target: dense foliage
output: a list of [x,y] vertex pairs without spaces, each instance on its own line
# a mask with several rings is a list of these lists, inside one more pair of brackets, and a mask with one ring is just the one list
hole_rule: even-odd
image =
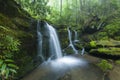
[[18,52],[19,48],[20,42],[12,36],[7,34],[10,32],[7,28],[6,28],[2,26],[0,26],[0,77],[2,80],[9,79],[13,79],[15,73],[17,73],[17,71],[16,71],[18,68],[15,63],[14,60],[15,53]]
[[48,15],[46,14],[49,14],[50,8],[47,6],[48,0],[15,0],[17,3],[21,5],[23,9],[24,9],[32,15],[30,16],[36,17],[34,18],[46,19],[44,18]]

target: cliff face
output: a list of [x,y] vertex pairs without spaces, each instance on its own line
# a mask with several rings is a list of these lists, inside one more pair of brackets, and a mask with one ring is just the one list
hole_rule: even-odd
[[[16,63],[19,67],[20,68],[18,72],[18,73],[22,75],[23,74],[27,71],[29,71],[34,65],[29,63],[33,60],[33,56],[34,58],[36,54],[36,21],[25,11],[13,0],[0,0],[0,34],[9,35],[20,41],[20,48],[19,46],[20,51],[17,53],[16,53],[14,58]],[[28,69],[24,70],[28,64],[30,64]]]

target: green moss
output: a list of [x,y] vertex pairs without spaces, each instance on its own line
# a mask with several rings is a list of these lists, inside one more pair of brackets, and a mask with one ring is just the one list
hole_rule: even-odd
[[23,27],[28,27],[26,28],[30,27],[30,23],[24,19],[17,17],[13,19],[13,20],[17,26],[18,25],[19,25]]
[[104,48],[92,49],[91,48],[90,53],[93,53],[97,51],[99,55],[101,53],[104,54],[102,53],[107,54],[116,55],[120,55],[120,48],[110,47],[108,48]]
[[0,32],[7,32],[10,31],[6,28],[0,25]]
[[108,40],[109,38],[106,32],[100,32],[96,34],[98,36],[96,36],[98,40]]
[[119,55],[120,53],[120,48],[117,48],[112,47],[108,48],[99,48],[98,50],[99,52],[103,52],[109,54]]
[[6,16],[0,13],[0,25],[5,26],[7,26],[11,28],[15,28],[16,27],[12,21],[10,20],[11,19]]
[[99,66],[101,70],[102,69],[105,73],[105,71],[110,70],[113,68],[113,65],[111,64],[106,60],[101,60],[101,62],[97,64],[98,68]]
[[91,47],[96,47],[96,41],[91,41],[90,44]]
[[120,65],[120,60],[116,60],[118,61],[115,61],[115,63]]
[[[35,37],[36,33],[34,32],[37,30],[32,30],[32,29],[36,29],[34,28],[32,26],[30,31],[30,27],[31,23],[30,24],[31,19],[26,16],[30,15],[27,13],[26,14],[25,11],[21,9],[22,8],[13,1],[15,0],[7,0],[3,1],[0,1],[1,2],[0,9],[0,45],[3,45],[3,42],[7,44],[5,45],[11,45],[7,43],[6,42],[8,41],[3,41],[2,39],[6,36],[11,36],[6,38],[8,39],[6,40],[10,41],[9,40],[13,42],[10,43],[14,46],[10,46],[10,49],[13,48],[15,49],[15,44],[11,43],[16,41],[13,41],[14,40],[18,40],[19,41],[21,45],[17,48],[19,48],[19,51],[15,51],[15,55],[13,55],[15,62],[19,67],[20,69],[17,71],[19,76],[25,74],[25,73],[33,68],[34,68],[35,65],[31,62],[34,56],[35,54],[36,56],[36,44],[35,40],[36,41]],[[6,46],[0,46],[0,48],[4,48]],[[7,54],[6,52],[7,56],[11,56],[12,55],[8,55],[8,52]],[[1,57],[1,52],[0,54],[0,59]],[[13,40],[11,38],[10,37],[14,38],[13,39]],[[27,14],[28,14],[29,15],[25,15]],[[35,25],[37,24],[32,24]]]
[[96,44],[96,45],[100,45],[104,47],[105,46],[111,46],[109,47],[114,46],[119,46],[120,45],[120,41],[112,40],[100,40],[102,41],[98,41]]

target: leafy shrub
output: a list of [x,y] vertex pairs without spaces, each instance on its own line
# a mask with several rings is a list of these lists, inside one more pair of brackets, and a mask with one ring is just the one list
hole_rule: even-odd
[[20,50],[19,49],[20,42],[12,36],[11,37],[9,33],[9,36],[7,33],[7,29],[4,27],[0,26],[0,32],[1,30],[0,35],[0,78],[3,80],[9,80],[13,78],[15,73],[17,73],[17,71],[15,71],[19,68],[15,65],[15,63],[13,59],[15,54],[16,53]]
[[11,59],[0,59],[0,73],[1,77],[3,80],[6,79],[10,79],[11,78],[12,79],[15,73],[17,73],[16,69],[17,69],[19,68],[15,65],[13,60]]
[[115,37],[120,35],[119,30],[120,32],[120,19],[113,19],[110,24],[105,27],[105,31],[106,31],[109,37],[115,38]]

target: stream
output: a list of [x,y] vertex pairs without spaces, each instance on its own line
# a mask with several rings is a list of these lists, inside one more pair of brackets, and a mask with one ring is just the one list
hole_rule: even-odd
[[[96,61],[100,60],[99,59],[85,55],[83,56],[76,54],[77,55],[66,56],[62,58],[56,60],[46,61],[44,62],[40,65],[34,70],[22,79],[20,80],[103,80],[103,73],[98,67],[93,64],[97,62]],[[59,79],[62,77],[68,77],[68,79]]]

